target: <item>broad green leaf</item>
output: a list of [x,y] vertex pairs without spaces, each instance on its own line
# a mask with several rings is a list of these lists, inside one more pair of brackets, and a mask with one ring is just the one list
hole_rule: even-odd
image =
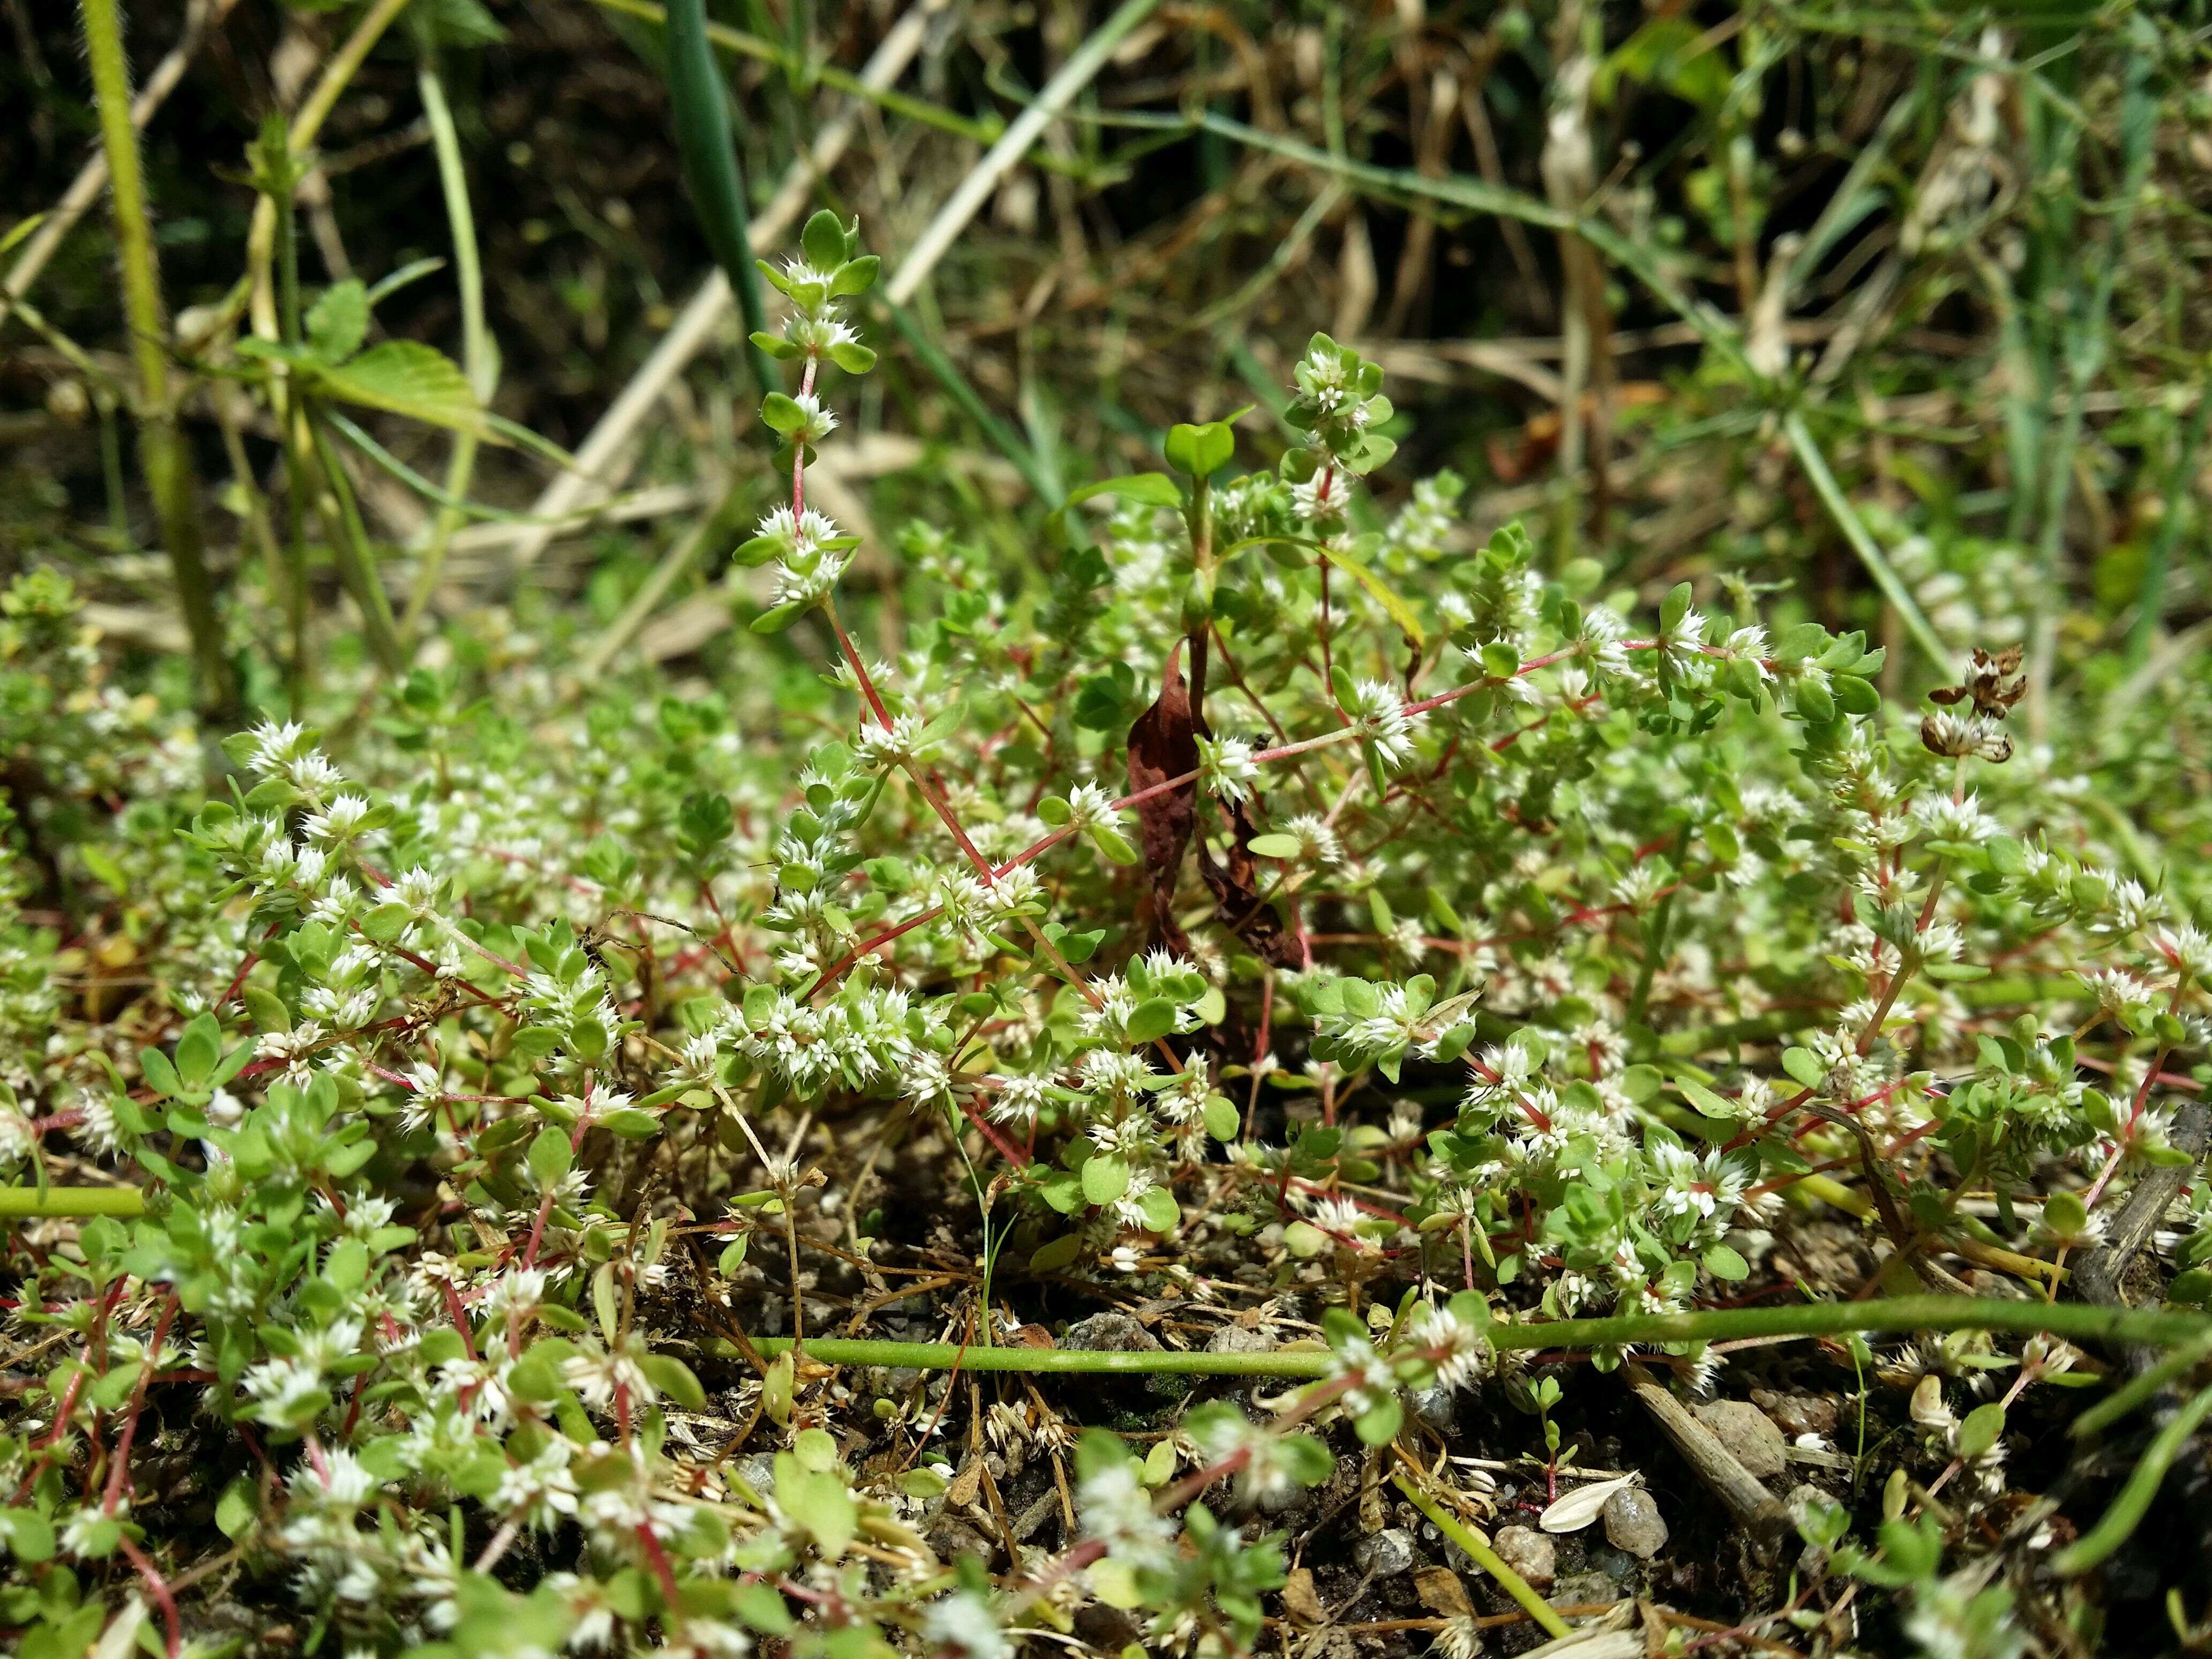
[[568,1133],[557,1127],[547,1126],[533,1139],[527,1155],[528,1165],[541,1188],[550,1188],[563,1179],[572,1168],[573,1153]]
[[1236,1139],[1241,1126],[1241,1116],[1236,1105],[1224,1096],[1215,1095],[1208,1098],[1204,1111],[1204,1123],[1208,1134],[1217,1140],[1226,1142]]
[[308,311],[304,324],[308,346],[325,365],[337,366],[352,356],[361,347],[369,323],[370,309],[366,286],[357,279],[348,278],[326,288]]
[[1123,1160],[1101,1154],[1086,1160],[1081,1172],[1081,1182],[1084,1197],[1093,1206],[1103,1206],[1121,1197],[1128,1186],[1130,1173],[1128,1164]]
[[434,348],[410,339],[382,342],[340,365],[322,367],[313,376],[320,391],[335,400],[382,410],[452,430],[469,433],[483,441],[495,441],[482,405],[460,368]]
[[1155,1233],[1165,1234],[1173,1231],[1181,1219],[1180,1208],[1171,1192],[1165,1188],[1155,1186],[1146,1192],[1139,1202],[1147,1229]]
[[258,1513],[258,1489],[250,1477],[242,1474],[232,1479],[218,1500],[216,1510],[216,1519],[218,1528],[226,1537],[236,1542],[253,1527]]
[[1161,472],[1120,476],[1094,482],[1068,492],[1065,501],[1046,520],[1046,536],[1056,545],[1066,545],[1069,515],[1079,504],[1101,495],[1113,494],[1127,501],[1168,508],[1182,505],[1182,491],[1172,477]]
[[685,1409],[696,1412],[704,1409],[706,1399],[702,1384],[683,1361],[667,1354],[647,1354],[640,1362],[641,1368],[659,1392]]
[[1175,1030],[1177,1016],[1175,1005],[1164,998],[1153,998],[1142,1002],[1132,1012],[1126,1027],[1127,1040],[1133,1044],[1149,1043]]

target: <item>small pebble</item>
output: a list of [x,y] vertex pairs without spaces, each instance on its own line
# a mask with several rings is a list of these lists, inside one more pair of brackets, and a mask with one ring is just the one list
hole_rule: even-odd
[[1758,1407],[1746,1401],[1719,1401],[1696,1407],[1694,1415],[1753,1477],[1764,1480],[1782,1474],[1785,1467],[1785,1440],[1780,1429]]
[[1641,1559],[1649,1559],[1666,1545],[1670,1533],[1652,1497],[1639,1487],[1628,1486],[1613,1492],[1604,1505],[1603,1518],[1607,1539],[1613,1547]]
[[[1560,1606],[1602,1606],[1626,1599],[1621,1581],[1601,1570],[1567,1575],[1558,1579],[1549,1599]],[[1626,1557],[1615,1556],[1614,1559],[1626,1560]]]
[[1538,1590],[1548,1589],[1554,1583],[1557,1576],[1557,1550],[1553,1539],[1541,1532],[1523,1526],[1509,1526],[1498,1530],[1492,1541],[1494,1551],[1505,1564]]
[[1133,1316],[1115,1310],[1098,1313],[1070,1325],[1060,1345],[1064,1348],[1121,1352],[1148,1352],[1159,1350],[1161,1343]]
[[1255,1353],[1272,1351],[1275,1345],[1261,1334],[1230,1323],[1219,1328],[1210,1337],[1206,1346],[1206,1352],[1215,1353]]
[[1453,1390],[1441,1385],[1417,1391],[1412,1398],[1415,1413],[1425,1424],[1440,1431],[1449,1431],[1455,1425],[1456,1403]]
[[1361,1571],[1379,1578],[1391,1578],[1407,1571],[1414,1562],[1414,1545],[1411,1534],[1401,1528],[1391,1528],[1359,1540],[1353,1548],[1353,1563]]
[[1806,1394],[1788,1394],[1753,1388],[1750,1400],[1776,1422],[1786,1435],[1795,1437],[1809,1433],[1825,1436],[1832,1432],[1838,1421],[1838,1402],[1832,1397]]
[[766,1497],[773,1493],[775,1484],[775,1472],[773,1459],[767,1454],[755,1454],[742,1457],[738,1465],[738,1474],[761,1495]]

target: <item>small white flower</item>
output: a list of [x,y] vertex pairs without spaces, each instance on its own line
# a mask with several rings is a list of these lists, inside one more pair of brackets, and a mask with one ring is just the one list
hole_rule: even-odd
[[1233,805],[1249,799],[1259,775],[1251,743],[1240,738],[1226,737],[1214,739],[1200,737],[1198,740],[1200,755],[1200,779],[1206,788]]

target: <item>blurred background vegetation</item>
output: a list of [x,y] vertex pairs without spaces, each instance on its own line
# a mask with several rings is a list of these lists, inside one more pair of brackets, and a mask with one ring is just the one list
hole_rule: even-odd
[[[1112,49],[935,263],[901,315],[867,319],[887,358],[826,481],[895,617],[901,523],[952,523],[1016,569],[1038,556],[1042,514],[1081,482],[1155,462],[1165,426],[1260,404],[1241,431],[1253,465],[1280,449],[1266,415],[1308,334],[1322,327],[1384,362],[1410,447],[1380,489],[1443,467],[1466,477],[1469,532],[1525,514],[1554,564],[1585,553],[1651,592],[1685,577],[1793,585],[1808,614],[1895,645],[1889,673],[1918,672],[1910,645],[2028,645],[2036,674],[2140,696],[2207,617],[2201,518],[2212,109],[2204,5],[1730,3],[933,3],[933,0],[717,0],[709,8],[762,252],[784,249],[802,212],[773,212],[780,189],[858,217],[892,271],[1008,125],[1103,27]],[[427,84],[443,90],[481,256],[484,372],[499,414],[572,451],[586,444],[714,268],[677,160],[659,8],[646,0],[416,0],[379,34],[317,135],[298,217],[302,284],[411,276],[378,303],[371,331],[469,355]],[[473,499],[519,514],[620,492],[608,515],[557,533],[495,519],[457,530],[426,494],[349,447],[344,456],[396,611],[414,585],[464,653],[520,620],[660,660],[711,667],[752,642],[718,586],[738,526],[771,489],[737,324],[726,315],[615,428],[587,492],[526,446],[486,446],[468,483]],[[129,347],[105,202],[65,212],[97,133],[76,7],[7,0],[0,150],[8,222],[58,208],[0,259],[0,565],[58,562],[77,577],[100,623],[176,691],[189,672],[155,516],[131,461]],[[295,117],[376,7],[194,0],[125,8],[149,187],[185,436],[203,479],[215,586],[235,599],[259,583],[253,519],[283,492],[277,428],[226,378],[227,346],[194,335],[237,306],[255,198],[246,153],[271,113]],[[449,434],[398,419],[365,423],[407,468],[446,477]],[[227,603],[223,626],[250,700],[272,702],[252,606]],[[310,548],[310,579],[328,605],[341,591],[327,549]],[[427,582],[424,550],[453,538]]]

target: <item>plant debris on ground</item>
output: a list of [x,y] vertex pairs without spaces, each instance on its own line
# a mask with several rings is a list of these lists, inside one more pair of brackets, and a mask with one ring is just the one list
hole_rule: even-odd
[[2212,1645],[2211,883],[2205,450],[2212,25],[2199,7],[1262,5],[198,0],[177,11],[11,6],[10,213],[0,244],[0,1639],[22,1656],[1013,1655],[2082,1656]]

